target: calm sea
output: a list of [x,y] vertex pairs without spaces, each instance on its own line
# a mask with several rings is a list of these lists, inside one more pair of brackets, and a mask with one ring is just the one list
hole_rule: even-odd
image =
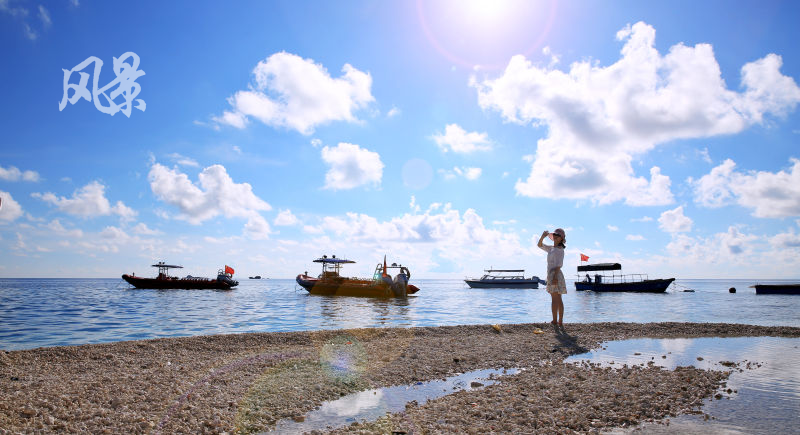
[[[134,290],[119,279],[0,279],[0,349],[10,350],[163,337],[230,333],[330,329],[366,327],[393,327],[542,322],[550,320],[550,297],[544,290],[470,289],[460,280],[414,280],[421,292],[406,299],[383,300],[364,298],[312,296],[295,284],[294,280],[243,280],[233,291],[179,290]],[[652,294],[576,292],[571,284],[565,300],[565,322],[601,322],[608,321],[641,322],[677,321],[682,322],[722,322],[767,325],[800,326],[800,296],[756,295],[751,286],[757,280],[679,280],[664,294]],[[728,293],[733,286],[738,292]]]

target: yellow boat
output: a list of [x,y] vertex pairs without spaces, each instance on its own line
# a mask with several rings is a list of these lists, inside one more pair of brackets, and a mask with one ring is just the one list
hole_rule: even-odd
[[[383,298],[402,297],[416,293],[420,288],[407,283],[411,275],[407,267],[393,263],[391,266],[387,266],[385,257],[383,263],[377,265],[372,279],[343,277],[340,273],[343,264],[354,264],[355,261],[339,258],[334,255],[329,258],[324,255],[313,262],[322,264],[322,273],[317,277],[312,277],[304,273],[297,276],[296,281],[311,294],[319,295],[340,296],[377,297]],[[393,280],[389,273],[390,269],[399,269]]]

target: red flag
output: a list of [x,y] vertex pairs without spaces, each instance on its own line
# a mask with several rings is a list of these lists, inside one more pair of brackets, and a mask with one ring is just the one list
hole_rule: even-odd
[[225,266],[225,273],[228,273],[232,275],[234,274],[234,269],[226,265]]
[[589,259],[589,257],[581,253],[580,256],[581,261],[588,261]]

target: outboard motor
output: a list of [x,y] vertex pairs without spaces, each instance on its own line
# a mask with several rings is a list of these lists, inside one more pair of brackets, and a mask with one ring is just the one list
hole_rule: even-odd
[[409,275],[408,271],[405,267],[401,267],[400,272],[396,276],[392,284],[392,288],[393,292],[396,297],[403,297],[407,296],[408,285]]

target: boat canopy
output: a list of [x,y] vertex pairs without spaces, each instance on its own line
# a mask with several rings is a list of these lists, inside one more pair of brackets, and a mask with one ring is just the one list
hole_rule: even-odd
[[337,258],[334,255],[330,258],[324,255],[323,257],[313,260],[313,262],[327,264],[350,264],[357,263],[354,261],[345,259]]
[[494,269],[483,270],[489,273],[494,272],[517,272],[524,273],[524,269],[517,270],[513,270],[507,269],[508,270]]
[[172,268],[183,268],[183,266],[175,265],[170,265],[162,263],[158,263],[158,264],[151,265],[151,267],[163,268],[167,269]]
[[598,263],[596,264],[583,265],[577,267],[578,272],[598,271],[613,270],[621,270],[621,263]]

